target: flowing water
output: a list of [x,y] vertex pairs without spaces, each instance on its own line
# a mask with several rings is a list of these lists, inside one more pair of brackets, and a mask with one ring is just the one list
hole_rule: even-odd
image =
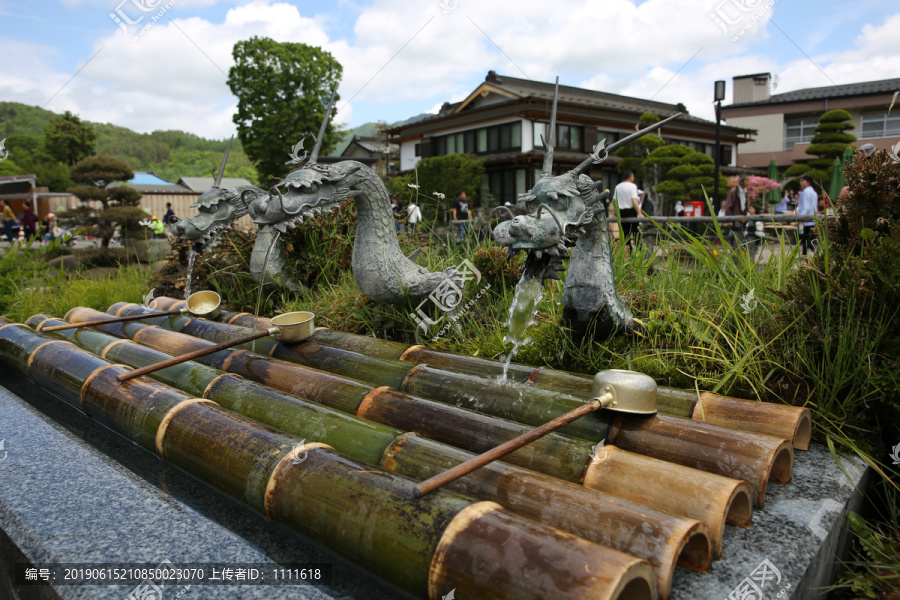
[[508,369],[519,348],[531,342],[531,338],[526,338],[525,333],[528,327],[534,324],[538,305],[543,295],[543,285],[540,277],[527,277],[523,276],[517,284],[516,289],[506,325],[510,331],[504,339],[504,343],[512,343],[513,346],[506,358],[501,376],[499,378],[500,383],[506,382]]
[[[259,286],[256,305],[254,313],[255,320],[254,318],[252,329],[253,333],[256,333],[261,304],[262,294],[266,279],[269,256],[273,248],[277,242],[280,236],[280,231],[276,231],[276,233],[269,245],[266,252],[263,264],[261,280]],[[253,343],[253,348],[255,351],[256,340]]]
[[188,256],[188,262],[186,279],[185,292],[185,299],[186,301],[191,294],[191,287],[192,273],[193,273],[196,256],[196,252],[192,246]]

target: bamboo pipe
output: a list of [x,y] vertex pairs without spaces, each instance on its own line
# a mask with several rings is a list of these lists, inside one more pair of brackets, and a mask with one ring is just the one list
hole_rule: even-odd
[[[483,499],[496,498],[507,510],[576,534],[593,542],[618,549],[629,548],[628,553],[645,558],[655,567],[661,599],[669,594],[675,564],[705,572],[710,564],[710,548],[706,525],[679,516],[663,515],[620,498],[586,494],[583,488],[573,484],[561,484],[548,475],[535,473],[502,463],[492,463],[479,470],[447,484],[447,488],[458,493]],[[386,450],[382,463],[383,467],[416,480],[424,480],[435,473],[444,472],[464,463],[472,454],[459,450],[444,450],[435,442],[409,433],[401,436]]]
[[[575,474],[571,479],[578,482],[578,473],[585,470],[585,487],[603,486],[612,495],[621,495],[617,490],[632,487],[642,490],[653,489],[658,493],[643,494],[637,501],[657,509],[697,519],[707,524],[713,533],[712,543],[717,556],[721,556],[725,520],[744,526],[749,523],[750,490],[748,484],[664,462],[665,470],[654,464],[663,462],[619,450],[620,462],[606,469],[589,456],[590,447],[575,448],[578,441],[552,434],[511,455],[508,460],[525,451],[541,450],[523,460],[509,460],[514,463],[560,477],[563,470],[571,468]],[[406,429],[432,422],[427,431],[439,431],[433,423],[459,422],[447,432],[448,442],[464,448],[470,445],[458,443],[461,437],[477,440],[474,431],[485,431],[482,441],[470,442],[473,450],[487,448],[492,439],[508,439],[527,429],[523,426],[493,419],[451,407],[406,396],[389,388],[378,388],[367,395],[360,405],[359,400],[349,405],[354,408],[359,404],[358,416],[371,419],[374,412],[376,421]],[[249,383],[221,376],[221,371],[198,365],[189,377],[164,378],[166,369],[153,375],[194,395],[197,389],[188,382],[196,381],[204,387],[203,396],[295,435],[333,444],[343,441],[332,437],[318,437],[323,429],[328,436],[334,428],[322,427],[312,434],[302,428],[310,419],[279,421],[273,419],[283,411],[270,403],[278,400],[278,393],[262,385],[243,391]],[[328,393],[330,385],[348,386],[348,381],[326,373],[253,355],[246,351],[237,351],[226,361],[226,368],[255,380],[279,387],[291,394],[300,389],[316,393],[319,403],[330,405],[343,388],[338,387],[336,394]],[[105,357],[134,366],[158,361],[162,353],[124,340],[88,330],[91,334],[87,340],[94,347],[100,347]],[[340,450],[358,458],[367,459],[353,452],[353,448],[342,444]],[[358,396],[368,388],[357,383],[352,395]],[[302,378],[305,382],[298,389],[288,382]],[[234,370],[235,365],[251,365],[248,371]],[[78,338],[79,331],[55,334]],[[164,339],[160,341],[163,347],[179,346]],[[185,335],[164,331],[174,340]],[[502,499],[489,496],[478,497],[499,501],[506,506]],[[647,480],[641,475],[653,471],[653,477]],[[549,446],[541,447],[542,443],[556,437]],[[424,412],[430,417],[426,419],[414,416]],[[254,405],[257,410],[248,414],[247,408]],[[461,419],[466,416],[475,417],[475,421]],[[545,507],[544,511],[551,515],[552,507]],[[141,333],[158,329],[146,328]],[[582,465],[589,459],[587,470]]]
[[[100,325],[124,322],[146,319],[147,317],[143,315],[134,315],[122,317],[115,317],[99,320],[89,325]],[[68,323],[64,325],[55,325],[44,330],[48,332],[82,327],[89,324],[83,323]],[[182,310],[172,310],[153,314],[155,316],[162,317],[182,314]]]
[[[276,479],[276,472],[289,474],[286,479],[290,483],[292,474],[306,473],[309,469],[283,468],[291,457],[287,442],[294,439],[204,401],[189,399],[180,402],[166,412],[157,431],[156,445],[160,455],[251,506],[258,506],[261,489],[264,508],[270,517],[278,515],[273,506],[311,511],[332,506],[350,498],[355,505],[339,512],[338,531],[346,531],[361,498],[372,492],[357,479],[349,489],[353,494],[334,494],[334,480],[303,487],[304,502],[283,492]],[[381,556],[420,557],[424,546],[426,557],[434,555],[427,549],[436,548],[446,535],[440,524],[453,523],[453,517],[471,504],[454,496],[443,496],[443,519],[416,503],[415,510],[392,510],[410,503],[399,489],[375,495],[367,502],[363,522],[349,528],[362,536],[351,546],[358,552],[357,562],[409,591],[419,591],[431,568],[410,568],[407,561],[396,561],[384,566]],[[591,558],[589,565],[628,565],[621,572],[623,582],[630,582],[641,573],[648,590],[654,588],[648,565],[639,560],[564,534],[553,529],[510,516],[507,521],[537,532],[534,551],[553,553],[556,546],[562,546],[571,559],[574,550]],[[530,597],[554,594],[574,577],[592,590],[579,589],[564,597],[579,598],[588,593],[607,598],[621,583],[611,571],[613,583],[593,577],[588,581],[578,573],[547,572],[548,581]],[[299,523],[287,518],[282,521],[338,551],[348,548],[333,536],[323,535],[322,518],[325,514],[320,511],[315,519],[303,519]],[[315,472],[322,473],[327,467],[352,468],[370,478],[371,468],[358,466],[348,459],[334,455],[335,459],[325,461]],[[372,531],[390,529],[389,523],[400,523],[405,536],[372,537]],[[507,568],[513,560],[511,556],[492,566],[502,578],[511,578],[517,572]],[[108,365],[85,383],[84,396],[107,369],[111,372],[107,382],[112,382],[118,366]],[[457,550],[452,539],[444,543],[445,556],[467,551],[471,548]],[[45,351],[40,350],[28,360],[43,367]],[[137,395],[135,411],[152,412],[143,405],[147,398]],[[75,354],[88,354],[67,343],[53,342]],[[501,540],[516,536],[516,530],[511,526],[501,533]],[[320,449],[308,444],[300,449],[316,455]],[[316,505],[309,496],[312,488],[321,501]],[[109,414],[120,415],[129,412],[114,407]],[[411,484],[399,479],[401,488],[408,490]],[[384,487],[384,476],[372,478]],[[531,568],[539,568],[543,563],[530,561]],[[506,597],[504,589],[492,597]],[[359,540],[366,540],[366,548],[360,548]],[[414,535],[421,530],[425,541]],[[2,355],[5,360],[16,359],[9,355]],[[480,537],[479,544],[488,543]],[[240,439],[240,444],[228,443]]]
[[[756,490],[755,505],[762,506],[766,484],[773,473],[775,482],[784,483],[789,481],[793,458],[792,452],[784,453],[781,440],[765,435],[736,431],[666,415],[657,415],[650,419],[666,419],[666,427],[656,428],[661,433],[658,445],[616,444],[627,450],[748,482]],[[485,379],[433,369],[425,365],[417,365],[403,380],[402,391],[446,403],[537,426],[582,404],[580,399],[521,384],[498,386]],[[564,427],[561,431],[595,442],[603,440],[615,444],[613,439],[606,439],[612,416],[594,413]],[[698,454],[714,448],[713,452],[733,452],[744,461],[738,465],[704,458]],[[702,435],[707,444],[682,444],[679,439]],[[343,351],[347,358],[342,358],[341,371],[352,365],[353,353]],[[377,373],[367,370],[362,374],[367,378],[377,377]],[[629,417],[629,421],[640,422],[638,417]],[[666,436],[674,437],[670,444],[666,440]],[[738,453],[738,439],[743,445]],[[209,323],[213,326],[222,326],[217,323]]]
[[447,484],[513,452],[550,433],[596,410],[609,405],[615,401],[614,396],[608,393],[593,399],[587,403],[530,431],[504,443],[442,473],[435,475],[427,480],[419,483],[416,487],[416,495],[420,497],[428,494]]
[[235,340],[228,341],[220,343],[208,348],[200,349],[190,353],[175,357],[169,359],[156,364],[146,366],[127,373],[120,374],[117,378],[119,382],[124,382],[139,376],[145,375],[164,368],[180,364],[198,357],[204,356],[264,337],[278,333],[277,327],[272,329],[260,331]]
[[[724,427],[783,437],[791,441],[795,449],[808,450],[811,436],[811,414],[807,408],[722,397],[727,409],[708,411],[705,422]],[[310,339],[320,344],[346,350],[359,351],[364,348],[371,356],[394,358],[469,375],[484,377],[496,377],[503,372],[503,362],[438,351],[421,346],[407,346],[405,351],[398,353],[402,344],[341,332],[321,329]],[[543,367],[536,368],[510,363],[508,370],[508,380],[517,383],[528,383],[544,388],[586,398],[591,395],[591,376],[550,369]],[[699,414],[693,414],[699,397],[693,392],[660,386],[657,392],[657,406],[660,411],[679,416],[704,420]],[[739,402],[749,403],[740,406]]]
[[[794,448],[806,450],[809,446],[811,435],[811,415],[807,408],[719,396],[706,392],[701,394],[702,405],[697,411],[698,399],[697,393],[660,386],[657,391],[657,406],[660,411],[731,429],[735,429],[779,437],[791,441]],[[400,359],[445,370],[482,377],[493,377],[502,373],[503,362],[431,350],[423,346],[411,346]],[[587,400],[592,394],[592,376],[559,371],[543,367],[535,369],[526,366],[510,364],[509,379],[516,382],[531,384],[541,388],[564,393]],[[333,333],[328,339],[332,343],[350,344],[341,340],[350,334]]]

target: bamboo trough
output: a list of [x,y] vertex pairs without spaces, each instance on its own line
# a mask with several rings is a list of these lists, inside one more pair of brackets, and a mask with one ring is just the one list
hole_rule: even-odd
[[[455,482],[442,491],[479,505],[487,504],[522,519],[650,563],[652,581],[662,599],[668,597],[675,564],[704,571],[713,555],[721,559],[725,522],[749,527],[752,503],[762,507],[768,480],[788,484],[792,467],[792,447],[802,448],[809,429],[808,413],[799,408],[745,427],[748,407],[766,404],[660,388],[660,414],[648,419],[601,413],[564,433],[551,434]],[[492,381],[503,364],[319,328],[307,342],[287,344],[264,338],[246,346],[226,350],[151,374],[163,389],[179,388],[195,404],[209,403],[285,435],[328,446],[343,455],[414,482],[424,480],[543,423],[589,397],[591,378],[566,372],[510,365],[511,385],[499,387]],[[55,332],[56,341],[38,334],[9,331],[16,344],[5,343],[6,327],[0,327],[0,355],[27,356],[45,343],[52,347],[65,340],[78,344],[99,360],[137,368],[247,334],[247,327],[263,328],[268,323],[251,315],[222,311],[219,323],[177,315],[165,317],[138,305],[116,303],[105,313],[75,307],[65,317],[68,322],[83,323],[104,317],[148,314],[138,322],[113,324]],[[184,301],[158,297],[150,306],[161,311],[177,310]],[[26,322],[36,328],[65,322],[37,315]],[[98,362],[85,358],[87,366],[72,376],[69,388]],[[643,522],[652,525],[643,537],[633,537]],[[726,469],[716,457],[728,456],[731,466]],[[467,386],[476,393],[459,394],[458,386]],[[621,590],[640,589],[640,584],[628,583]],[[201,465],[192,465],[191,473],[204,472]],[[222,464],[205,473],[212,478]],[[97,375],[98,386],[109,378]],[[161,445],[155,452],[167,458]],[[143,377],[127,383],[151,381]]]
[[35,332],[26,326],[0,320],[0,359],[36,383],[149,451],[276,521],[321,544],[415,596],[437,600],[454,588],[463,597],[495,598],[650,599],[657,597],[655,574],[647,562],[505,510],[500,505],[441,490],[422,499],[413,499],[413,481],[348,456],[320,442],[308,443],[282,431],[223,407],[210,399],[198,398],[145,377],[122,383],[115,378],[129,368],[108,361],[67,341]]
[[[792,443],[779,436],[730,429],[694,420],[661,414],[643,420],[604,413],[594,413],[561,429],[562,433],[595,443],[605,440],[622,449],[747,482],[754,490],[754,506],[764,506],[765,491],[770,480],[783,484],[789,483],[793,464]],[[482,377],[432,367],[388,358],[375,358],[340,348],[318,344],[311,339],[305,342],[287,345],[270,339],[258,352],[268,352],[272,357],[354,378],[374,386],[388,386],[412,395],[536,427],[583,404],[591,395],[577,396],[524,383],[515,383],[499,386],[492,377]],[[179,343],[178,352],[187,352],[203,347],[194,337],[217,342],[246,335],[248,329],[195,318],[186,322],[160,319],[159,326],[170,331],[186,333],[188,337],[177,341],[160,342],[161,332],[145,332],[134,340],[165,350],[166,344]],[[119,303],[110,307],[109,312],[118,315],[139,314],[148,310],[138,305]],[[86,322],[96,318],[97,313],[78,308],[70,312],[66,319]],[[722,454],[744,453],[744,461],[721,461]],[[679,444],[682,439],[698,439],[700,444]],[[642,421],[647,426],[640,431],[634,431]],[[483,361],[500,369],[500,362]],[[129,337],[127,329],[118,334]]]

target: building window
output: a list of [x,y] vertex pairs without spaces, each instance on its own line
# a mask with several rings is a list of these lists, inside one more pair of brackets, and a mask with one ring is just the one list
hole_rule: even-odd
[[866,114],[862,115],[862,125],[861,138],[864,139],[894,137],[900,136],[900,112],[890,114],[886,113],[882,113]]
[[606,138],[606,147],[618,140],[618,134],[615,132],[605,130],[597,129],[597,138],[598,142]]
[[[557,128],[555,144],[555,148],[560,149],[582,150],[583,146],[582,142],[583,132],[583,127],[573,125],[557,124]],[[546,133],[549,123],[534,122],[534,143],[536,147],[541,147],[541,136],[547,137]]]
[[525,192],[525,169],[504,169],[495,171],[488,173],[490,191],[493,196],[496,203],[503,206],[506,203],[515,204],[517,200],[517,194]]
[[802,117],[802,118],[785,119],[784,150],[789,151],[793,149],[795,144],[800,143],[807,143],[811,141],[815,134],[815,129],[819,120],[815,117]]
[[414,156],[417,157],[421,157],[421,143],[416,143],[414,146]]

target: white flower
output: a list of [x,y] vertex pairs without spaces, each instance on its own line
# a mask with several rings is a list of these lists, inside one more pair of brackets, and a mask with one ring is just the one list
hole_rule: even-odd
[[434,192],[433,195],[438,198],[440,199],[444,199],[445,198],[445,194],[438,192]]
[[408,187],[413,188],[417,190],[418,190],[420,186],[416,184],[409,183],[408,186]]

